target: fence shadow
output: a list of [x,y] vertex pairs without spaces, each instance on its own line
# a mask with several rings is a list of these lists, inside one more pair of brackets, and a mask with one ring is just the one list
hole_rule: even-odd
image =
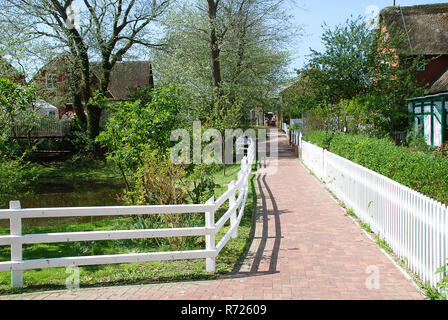
[[[249,248],[253,248],[254,241],[258,244],[254,251],[249,251],[246,255],[244,263],[231,273],[227,277],[235,278],[239,278],[278,273],[277,266],[278,262],[278,258],[282,237],[283,239],[281,227],[280,215],[287,212],[284,210],[279,210],[275,199],[266,181],[266,175],[258,175],[257,180],[259,195],[261,202],[261,206],[257,205],[256,211],[253,218],[252,242]],[[272,249],[267,247],[268,241],[273,239]],[[256,229],[261,229],[261,235],[255,236]],[[272,205],[273,210],[268,210],[268,200]],[[256,226],[256,221],[261,218],[261,226]],[[274,231],[274,235],[269,235],[269,231]],[[273,220],[274,226],[269,227]],[[269,260],[269,266],[266,265]]]

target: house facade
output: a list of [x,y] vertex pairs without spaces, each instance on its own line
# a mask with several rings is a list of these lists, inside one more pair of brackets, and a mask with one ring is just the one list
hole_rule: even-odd
[[[73,83],[72,63],[70,59],[69,55],[60,55],[39,70],[32,81],[40,97],[58,108],[60,118],[68,112],[73,112],[73,105],[70,87]],[[154,82],[151,63],[148,61],[119,61],[112,70],[110,80],[106,97],[111,101],[121,101],[126,100],[130,93],[130,88],[135,88],[141,86],[147,86],[154,87]],[[101,69],[99,63],[93,62],[90,64],[91,74],[92,91],[99,89]]]
[[409,97],[408,102],[408,110],[413,115],[415,127],[425,138],[428,145],[437,147],[442,145],[448,138],[448,30],[448,3],[402,7],[388,7],[382,10],[379,15],[379,22],[384,24],[385,29],[392,26],[402,32],[406,37],[407,48],[397,48],[397,53],[407,50],[416,57],[421,56],[428,62],[416,70],[415,77],[419,84],[428,88],[426,95],[421,97]]

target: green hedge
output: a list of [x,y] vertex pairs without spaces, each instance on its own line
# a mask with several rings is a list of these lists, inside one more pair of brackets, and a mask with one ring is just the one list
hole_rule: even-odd
[[429,153],[415,152],[406,147],[398,146],[393,142],[388,139],[380,139],[359,135],[351,135],[340,133],[334,133],[322,131],[312,131],[305,136],[304,140],[317,145],[345,158],[379,173],[432,198],[443,203],[448,204],[448,158],[439,157]]

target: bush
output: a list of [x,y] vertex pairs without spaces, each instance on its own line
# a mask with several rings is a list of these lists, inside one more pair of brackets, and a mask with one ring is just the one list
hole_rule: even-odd
[[20,159],[10,159],[4,156],[0,156],[0,207],[7,207],[9,201],[15,199],[19,195],[23,195],[32,182],[38,177],[37,172],[37,167],[25,162]]
[[[163,155],[158,155],[154,152],[144,157],[143,164],[139,169],[136,175],[136,183],[132,190],[126,192],[125,195],[126,202],[135,205],[165,205],[182,204],[187,203],[187,199],[189,195],[189,183],[185,166],[179,165],[172,163],[168,157]],[[201,219],[202,215],[195,213],[187,214],[159,214],[136,216],[132,217],[133,223],[137,229],[168,228],[174,228],[191,227],[196,226]],[[187,241],[195,241],[195,238],[177,237],[169,237],[166,239],[155,239],[155,244],[159,246],[168,245],[172,249],[180,250]]]
[[380,139],[359,135],[348,135],[341,133],[335,133],[331,134],[323,131],[315,131],[308,134],[303,139],[324,148],[334,153],[390,178],[406,186],[438,201],[448,204],[448,159],[436,156],[430,153],[417,152],[416,150],[396,145],[388,138]]

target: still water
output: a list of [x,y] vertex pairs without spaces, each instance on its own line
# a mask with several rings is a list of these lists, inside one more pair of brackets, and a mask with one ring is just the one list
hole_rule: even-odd
[[[122,191],[122,187],[113,183],[91,183],[87,185],[75,185],[59,183],[61,184],[55,184],[47,185],[40,190],[36,194],[25,196],[16,200],[21,200],[21,208],[39,208],[62,207],[77,207],[100,206],[115,206],[122,205],[122,201],[120,198]],[[46,219],[42,218],[36,219],[23,219],[23,227],[32,226],[44,226],[64,224],[89,222],[108,218],[106,217],[70,217],[66,218],[52,218]],[[0,220],[0,227],[5,228],[9,227],[9,220]]]

